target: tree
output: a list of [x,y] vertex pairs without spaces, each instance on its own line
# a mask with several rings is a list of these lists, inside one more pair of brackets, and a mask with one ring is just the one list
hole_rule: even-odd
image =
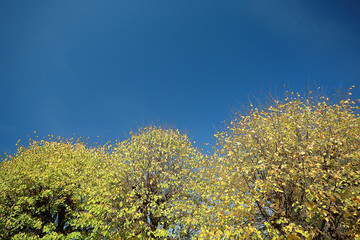
[[314,99],[311,95],[306,98],[292,94],[282,102],[274,101],[273,105],[262,110],[253,107],[247,115],[237,114],[224,131],[216,134],[217,144],[214,154],[209,159],[194,147],[188,137],[177,130],[152,127],[140,129],[128,139],[117,143],[113,146],[109,144],[99,147],[89,147],[82,142],[63,139],[31,141],[28,147],[19,147],[17,154],[6,158],[0,165],[0,239],[195,239],[360,239],[360,124],[359,107],[351,100],[349,91],[346,99],[332,103],[325,97]]
[[112,212],[108,214],[108,220],[119,238],[164,239],[168,237],[183,238],[189,238],[197,232],[198,226],[192,221],[198,197],[199,179],[197,173],[202,164],[203,156],[194,148],[186,135],[180,134],[178,130],[166,129],[154,127],[141,128],[137,133],[132,134],[130,139],[117,143],[111,152],[112,160],[109,171],[109,188],[111,192],[109,197],[112,201]]
[[360,118],[358,113],[359,107],[349,97],[331,105],[327,97],[315,99],[310,96],[306,99],[292,94],[284,102],[274,101],[274,105],[265,110],[252,109],[248,115],[237,114],[228,126],[226,130],[217,134],[218,148],[213,158],[214,164],[213,169],[218,192],[224,193],[213,201],[214,209],[222,223],[217,225],[210,225],[205,230],[208,235],[218,234],[219,238],[246,238],[315,239],[349,239],[360,238]]
[[79,141],[63,140],[59,139],[55,141],[30,141],[29,148],[19,147],[17,154],[6,159],[0,163],[0,239],[86,239],[97,238],[99,231],[103,225],[101,219],[97,221],[93,214],[99,212],[99,206],[91,202],[91,191],[94,187],[94,171],[106,155],[104,149],[86,148],[84,144]]
[[137,239],[192,238],[199,230],[199,224],[194,218],[200,199],[199,189],[202,183],[199,174],[204,156],[192,146],[188,138],[177,130],[149,127],[140,130],[129,139],[118,143],[113,147],[109,144],[99,147],[88,147],[79,141],[75,142],[71,140],[31,141],[28,147],[19,147],[16,155],[7,157],[0,165],[0,239]]

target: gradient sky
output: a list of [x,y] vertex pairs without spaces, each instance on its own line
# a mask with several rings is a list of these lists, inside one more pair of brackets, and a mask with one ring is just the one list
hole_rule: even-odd
[[133,0],[101,1],[85,0],[42,1],[41,0],[0,1],[0,152],[14,153],[17,140],[25,141],[35,130],[40,137],[52,134],[63,137],[84,136],[102,143],[128,137],[128,132],[155,122],[188,131],[188,135],[201,146],[206,142],[214,143],[213,133],[224,127],[222,121],[231,119],[232,109],[249,104],[249,97],[271,93],[275,95],[283,93],[284,85],[294,91],[304,92],[315,82],[332,92],[341,86],[345,91],[352,85],[357,85],[353,93],[355,98],[360,98],[360,2],[347,0],[290,1],[286,0],[227,0],[223,1],[201,0]]

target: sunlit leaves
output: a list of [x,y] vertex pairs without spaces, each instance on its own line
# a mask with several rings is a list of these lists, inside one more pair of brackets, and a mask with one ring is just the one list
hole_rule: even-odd
[[[218,162],[216,175],[226,184],[217,184],[225,195],[216,200],[218,207],[216,211],[226,208],[230,202],[230,212],[222,216],[234,230],[239,229],[239,237],[259,237],[258,230],[262,238],[281,237],[294,239],[309,238],[316,236],[320,239],[345,239],[352,238],[359,233],[359,204],[357,200],[360,195],[359,183],[360,145],[360,118],[354,113],[359,110],[354,101],[348,99],[342,100],[337,104],[329,104],[329,98],[320,98],[320,101],[313,101],[311,97],[304,99],[299,96],[291,97],[282,103],[276,100],[274,105],[265,110],[252,109],[248,116],[239,115],[231,122],[226,131],[217,134],[219,148],[214,157]],[[214,229],[223,229],[221,224]]]
[[315,239],[360,239],[360,120],[356,103],[349,98],[333,103],[326,96],[315,99],[309,95],[308,99],[292,93],[283,102],[277,101],[267,108],[258,109],[253,106],[247,115],[236,115],[224,131],[216,134],[217,142],[213,155],[205,156],[194,147],[188,137],[177,130],[157,127],[147,127],[130,134],[129,139],[98,147],[90,147],[79,141],[56,139],[31,141],[28,147],[20,146],[16,155],[7,157],[0,165],[0,239],[7,239]]
[[186,135],[180,134],[177,130],[148,127],[140,130],[136,133],[132,133],[130,138],[116,144],[111,151],[105,183],[108,189],[106,198],[111,200],[106,203],[109,208],[107,216],[107,220],[113,231],[123,238],[143,238],[142,234],[149,238],[164,238],[168,236],[179,237],[191,237],[197,232],[198,224],[191,218],[196,210],[199,199],[199,189],[202,183],[197,174],[203,166],[203,156],[193,147]]
[[20,147],[16,156],[11,156],[1,164],[0,175],[1,186],[0,195],[0,233],[1,239],[19,239],[43,237],[50,237],[61,239],[68,235],[86,237],[94,236],[91,225],[82,223],[83,215],[88,213],[92,208],[87,204],[90,199],[88,193],[94,187],[89,178],[93,175],[94,165],[101,163],[103,153],[100,149],[86,149],[83,143],[64,140],[50,142],[42,140],[40,141],[31,141],[28,148]]

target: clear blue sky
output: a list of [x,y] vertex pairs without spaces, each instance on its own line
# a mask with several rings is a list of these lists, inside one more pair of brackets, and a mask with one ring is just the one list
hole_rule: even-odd
[[200,0],[131,0],[97,1],[89,0],[39,1],[41,0],[0,1],[0,152],[14,153],[17,139],[24,141],[35,129],[40,137],[52,134],[65,137],[86,136],[95,141],[97,135],[101,143],[117,139],[124,140],[130,131],[154,122],[166,123],[182,130],[188,130],[190,137],[201,145],[206,142],[214,143],[213,135],[216,130],[223,127],[222,121],[231,119],[231,109],[241,104],[247,105],[249,97],[276,91],[281,94],[284,84],[295,91],[304,92],[315,80],[317,85],[327,87],[330,92],[342,85],[343,89],[356,85],[354,96],[360,98],[360,2],[347,0],[292,1],[284,0],[228,0],[224,1]]

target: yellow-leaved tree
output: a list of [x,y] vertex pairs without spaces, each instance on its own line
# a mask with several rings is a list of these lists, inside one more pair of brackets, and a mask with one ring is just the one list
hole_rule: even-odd
[[190,239],[198,233],[201,225],[197,216],[198,207],[201,203],[201,190],[204,183],[202,179],[204,157],[191,143],[187,136],[177,130],[148,127],[139,130],[128,139],[118,143],[114,146],[107,144],[101,147],[89,147],[79,141],[60,139],[30,141],[29,147],[19,147],[17,154],[6,158],[0,165],[0,239],[166,239],[170,238],[181,239]]
[[143,128],[131,134],[130,138],[112,145],[108,144],[100,147],[89,147],[82,142],[62,139],[31,141],[28,147],[19,147],[17,154],[6,158],[0,165],[0,239],[7,239],[314,239],[360,239],[360,125],[359,106],[350,99],[351,91],[342,101],[334,101],[324,97],[314,98],[291,94],[283,101],[275,101],[272,105],[262,110],[253,107],[247,115],[237,114],[224,131],[216,134],[217,142],[214,153],[209,159],[194,147],[188,137],[177,130],[154,127]]
[[101,206],[91,198],[95,194],[91,193],[99,184],[96,183],[96,176],[103,171],[98,171],[102,166],[107,154],[104,148],[87,148],[82,142],[63,139],[31,141],[28,147],[19,147],[16,156],[8,156],[0,165],[0,239],[100,239],[102,231],[108,229],[102,218],[95,218],[101,215]]
[[202,233],[205,237],[214,236],[225,239],[360,239],[360,124],[359,109],[354,101],[349,98],[351,93],[344,100],[330,104],[329,98],[323,97],[314,99],[310,96],[304,99],[299,95],[290,95],[284,102],[274,101],[274,105],[264,110],[252,109],[248,115],[237,115],[228,126],[226,130],[217,134],[218,147],[213,158],[214,163],[212,169],[217,192],[222,192],[212,202],[212,214],[214,222],[205,226]]
[[192,217],[196,214],[197,206],[201,200],[199,190],[202,183],[199,173],[202,166],[203,156],[197,149],[193,147],[188,137],[177,130],[165,129],[158,127],[148,127],[131,134],[130,139],[117,143],[113,148],[111,154],[111,161],[109,165],[107,186],[109,190],[107,199],[110,199],[109,205],[111,209],[107,216],[107,220],[113,231],[112,238],[123,239],[167,239],[171,237],[177,239],[189,239],[197,233],[200,226]]

